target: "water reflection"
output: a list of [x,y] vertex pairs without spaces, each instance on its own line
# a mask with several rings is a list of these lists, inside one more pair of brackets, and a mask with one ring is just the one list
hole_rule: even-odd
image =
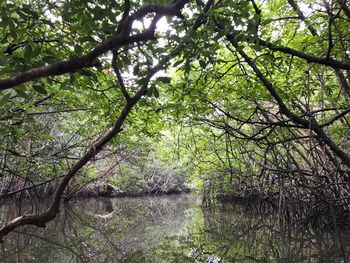
[[[277,217],[273,215],[258,216],[241,206],[236,206],[213,209],[205,209],[200,207],[200,198],[189,195],[176,196],[135,198],[109,199],[89,199],[74,201],[65,206],[60,215],[56,220],[50,223],[46,229],[39,229],[35,227],[23,227],[16,233],[11,233],[1,247],[0,256],[0,262],[137,262],[298,262],[346,262],[350,254],[350,241],[338,235],[330,234],[316,234],[309,230],[298,231],[294,228],[280,228]],[[27,204],[21,207],[9,204],[1,206],[0,215],[1,220],[7,220],[17,214],[19,210],[34,212],[40,211],[43,207]]]

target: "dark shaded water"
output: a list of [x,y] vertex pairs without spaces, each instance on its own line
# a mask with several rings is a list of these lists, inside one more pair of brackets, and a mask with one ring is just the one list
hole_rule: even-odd
[[[335,234],[326,233],[316,234],[307,229],[299,230],[292,228],[282,231],[275,215],[258,216],[241,206],[234,206],[212,210],[200,208],[200,198],[189,195],[176,196],[111,199],[90,199],[74,201],[65,206],[56,220],[49,223],[47,229],[39,229],[35,227],[24,227],[8,236],[0,251],[0,262],[132,262],[319,262],[346,262],[350,254],[350,240],[343,237],[341,233]],[[9,204],[0,206],[0,217],[2,221],[13,218],[19,210],[30,212],[41,209],[27,204],[21,207]]]

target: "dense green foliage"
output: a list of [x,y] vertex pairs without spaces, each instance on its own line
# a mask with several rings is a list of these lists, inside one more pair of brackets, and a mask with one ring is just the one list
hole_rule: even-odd
[[[346,0],[322,1],[303,0],[237,1],[174,1],[169,5],[164,1],[75,0],[71,1],[33,0],[5,0],[0,3],[0,133],[1,189],[3,194],[10,193],[32,194],[34,191],[20,191],[36,185],[43,192],[52,192],[62,178],[53,200],[59,200],[65,191],[68,196],[87,184],[106,182],[113,184],[122,192],[128,194],[185,189],[189,184],[193,189],[202,190],[206,197],[259,195],[264,198],[274,196],[280,206],[296,200],[308,205],[325,202],[339,206],[340,218],[348,210],[350,170],[349,118],[350,106],[350,12]],[[59,205],[54,201],[43,222],[56,214]]]

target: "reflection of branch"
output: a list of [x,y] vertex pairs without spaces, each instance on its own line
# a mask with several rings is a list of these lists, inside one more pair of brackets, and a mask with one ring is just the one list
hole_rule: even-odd
[[76,194],[83,188],[90,184],[99,180],[107,175],[108,175],[108,173],[118,165],[119,165],[119,162],[117,161],[102,174],[102,175],[92,179],[82,184],[81,185],[74,188],[65,196],[65,201],[67,201],[73,197]]
[[[178,0],[167,6],[150,5],[143,7],[127,18],[123,29],[120,34],[96,48],[81,59],[83,61],[69,60],[27,71],[7,80],[0,81],[0,90],[9,88],[40,77],[62,74],[76,70],[80,67],[84,67],[84,63],[88,62],[91,63],[99,56],[114,48],[133,42],[145,41],[154,38],[156,24],[163,15],[180,16],[181,10],[188,1],[184,0]],[[34,225],[40,227],[45,227],[46,223],[55,218],[59,211],[61,199],[66,188],[70,181],[81,169],[84,166],[96,156],[104,147],[109,142],[122,131],[123,124],[130,112],[136,104],[148,91],[148,85],[151,79],[158,71],[162,70],[171,58],[178,55],[180,50],[177,50],[159,61],[159,64],[150,69],[146,75],[142,80],[141,86],[134,96],[129,99],[124,106],[116,119],[112,128],[98,139],[88,150],[63,177],[54,194],[49,208],[44,212],[40,214],[32,214],[20,216],[14,219],[0,229],[0,242],[9,233],[20,226],[27,225]],[[150,13],[156,13],[149,27],[145,32],[128,37],[133,21],[144,17]],[[78,67],[74,64],[78,62]]]
[[28,233],[20,231],[15,231],[13,232],[19,234],[23,235],[27,235],[27,236],[36,238],[42,240],[46,242],[67,250],[71,252],[82,260],[82,259],[81,255],[74,251],[71,247],[55,242],[50,239],[42,237],[38,235],[32,233]]

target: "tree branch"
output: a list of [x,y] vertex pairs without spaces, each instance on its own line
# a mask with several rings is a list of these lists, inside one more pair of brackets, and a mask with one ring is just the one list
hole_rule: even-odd
[[80,69],[88,67],[98,66],[99,64],[97,60],[99,56],[109,51],[131,43],[150,40],[150,39],[154,38],[154,30],[153,25],[148,29],[141,33],[133,35],[130,35],[132,25],[135,20],[143,19],[147,14],[154,13],[159,17],[166,16],[177,16],[181,17],[180,9],[190,0],[177,0],[171,4],[163,6],[159,5],[148,5],[141,8],[133,14],[128,16],[125,20],[123,27],[119,33],[111,39],[104,42],[82,57],[71,59],[32,69],[25,71],[7,79],[0,80],[0,90],[5,90],[36,79],[44,77],[62,75],[68,73],[72,73]]
[[[44,227],[47,222],[55,218],[59,211],[61,199],[66,188],[70,181],[82,167],[95,157],[95,155],[101,151],[106,144],[122,131],[122,126],[128,115],[134,106],[146,93],[148,89],[148,83],[155,73],[164,68],[164,66],[171,58],[179,53],[178,49],[177,52],[173,53],[161,60],[158,65],[150,69],[145,77],[145,81],[136,94],[127,101],[119,116],[110,130],[93,144],[89,149],[75,164],[63,177],[54,194],[49,208],[44,212],[40,214],[32,214],[20,216],[12,220],[0,229],[0,242],[3,242],[3,238],[9,233],[20,226],[27,225],[35,225],[39,227]],[[126,19],[131,23],[136,18],[141,17],[150,12],[160,12],[162,15],[158,14],[156,15],[147,31],[147,34],[154,33],[156,23],[160,18],[163,14],[175,15],[179,15],[180,11],[187,2],[181,0],[179,1],[175,1],[172,5],[161,7],[154,5],[142,8],[133,15],[132,18]],[[103,45],[93,51],[86,57],[89,58],[89,56],[94,57],[104,51],[115,47],[115,43],[113,39]],[[123,35],[123,31],[116,41],[118,43],[127,43],[127,41],[119,39]],[[146,39],[148,39],[149,35],[148,34]]]
[[[263,40],[259,38],[258,41],[259,44],[268,48],[274,51],[278,51],[298,57],[305,60],[310,63],[314,63],[323,65],[328,66],[333,68],[337,68],[341,69],[350,70],[350,63],[346,62],[344,62],[330,58],[313,56],[287,47],[278,46]],[[230,38],[234,37],[230,34]]]
[[310,129],[318,135],[317,139],[326,144],[332,151],[332,152],[342,160],[346,166],[350,168],[350,156],[335,144],[332,139],[328,136],[322,128],[317,122],[316,119],[312,118],[308,119],[300,117],[291,111],[286,105],[275,89],[272,84],[264,75],[248,55],[244,52],[242,47],[239,47],[232,36],[233,35],[226,35],[228,41],[235,47],[237,51],[244,59],[253,70],[254,72],[274,99],[275,99],[279,107],[282,114],[289,118],[295,123],[303,126]]
[[304,15],[301,11],[299,7],[295,1],[293,0],[287,0],[289,4],[292,8],[297,14],[300,20],[302,20],[306,25],[308,29],[313,36],[318,36],[318,35],[316,31],[310,24],[306,19]]
[[113,50],[112,65],[112,67],[115,73],[120,86],[121,91],[123,95],[126,100],[126,101],[130,100],[130,96],[129,93],[128,93],[122,77],[120,72],[118,68],[116,63],[117,57],[117,51],[115,50]]

